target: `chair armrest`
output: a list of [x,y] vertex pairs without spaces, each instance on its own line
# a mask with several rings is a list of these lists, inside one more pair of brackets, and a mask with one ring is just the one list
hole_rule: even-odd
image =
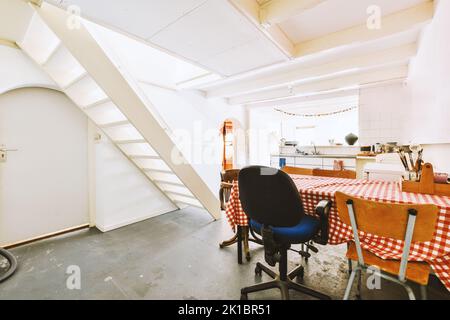
[[317,244],[325,245],[328,243],[329,231],[329,213],[332,205],[332,201],[328,200],[321,200],[317,205],[315,209],[316,214],[319,216],[320,222],[320,233],[314,238],[314,242],[319,243]]

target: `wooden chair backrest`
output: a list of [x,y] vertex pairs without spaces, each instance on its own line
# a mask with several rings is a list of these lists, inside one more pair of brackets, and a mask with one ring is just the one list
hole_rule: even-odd
[[350,218],[347,205],[347,200],[352,200],[358,230],[375,235],[400,240],[404,240],[408,221],[408,209],[415,209],[417,213],[412,242],[422,242],[431,241],[435,232],[437,219],[439,210],[436,205],[428,204],[424,205],[412,204],[400,204],[388,203],[366,200],[348,195],[341,192],[336,192],[335,197],[339,217],[346,225],[351,226]]
[[221,172],[221,183],[219,193],[219,197],[221,209],[224,210],[226,209],[226,203],[228,202],[230,195],[232,187],[233,182],[238,180],[240,169],[231,169],[223,172]]
[[356,171],[348,170],[339,170],[341,171],[335,170],[334,170],[313,169],[313,175],[315,176],[332,177],[339,178],[356,179]]
[[224,182],[230,182],[237,181],[238,179],[240,169],[232,169],[221,172],[221,181]]
[[302,168],[296,167],[292,167],[286,166],[281,169],[284,172],[288,174],[307,175],[313,175],[313,169]]

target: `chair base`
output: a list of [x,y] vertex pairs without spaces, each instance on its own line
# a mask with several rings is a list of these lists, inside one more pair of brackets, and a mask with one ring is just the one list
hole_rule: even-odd
[[247,300],[249,293],[264,291],[276,288],[280,289],[281,295],[282,300],[290,300],[289,290],[292,290],[303,293],[318,299],[323,300],[331,300],[331,298],[326,295],[294,282],[292,280],[298,277],[303,278],[303,274],[304,270],[302,265],[298,267],[292,271],[287,275],[286,279],[282,279],[283,277],[277,274],[267,267],[261,263],[257,263],[255,270],[255,273],[261,275],[261,272],[263,272],[270,276],[274,280],[269,282],[262,283],[241,289],[241,300]]

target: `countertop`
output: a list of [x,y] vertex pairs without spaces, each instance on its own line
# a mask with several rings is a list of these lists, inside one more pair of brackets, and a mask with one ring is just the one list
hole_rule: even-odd
[[270,156],[275,157],[290,157],[309,158],[329,158],[348,159],[356,159],[357,157],[357,155],[344,154],[326,154],[312,155],[292,154],[273,154]]

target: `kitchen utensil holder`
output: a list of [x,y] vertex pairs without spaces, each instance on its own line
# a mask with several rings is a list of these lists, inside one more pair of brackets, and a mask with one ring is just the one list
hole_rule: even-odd
[[423,166],[420,181],[414,182],[416,181],[402,181],[402,191],[407,192],[436,195],[445,196],[450,196],[450,184],[438,184],[434,182],[434,172],[432,164],[427,163]]

